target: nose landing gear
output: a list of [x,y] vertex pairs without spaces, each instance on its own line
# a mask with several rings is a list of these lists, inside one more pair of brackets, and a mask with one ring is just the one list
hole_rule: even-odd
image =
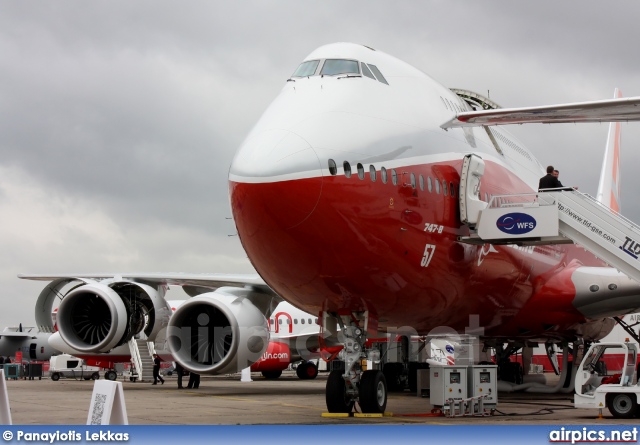
[[[341,329],[338,337],[343,345],[342,355],[345,363],[345,371],[332,371],[329,376],[326,387],[326,402],[328,411],[334,413],[351,413],[357,401],[363,413],[384,413],[387,402],[387,386],[384,374],[378,370],[366,370],[367,351],[366,346],[366,331],[358,326],[357,316],[336,316]],[[365,326],[369,318],[365,312]]]

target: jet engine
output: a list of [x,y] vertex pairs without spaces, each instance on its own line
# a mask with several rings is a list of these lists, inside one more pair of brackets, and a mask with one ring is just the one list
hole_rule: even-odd
[[62,338],[70,347],[85,353],[106,352],[129,341],[136,334],[143,332],[152,340],[159,330],[167,324],[171,311],[165,300],[150,286],[138,282],[113,280],[109,279],[100,282],[87,280],[67,293],[59,304],[56,320],[58,330]]
[[178,308],[171,318],[167,329],[166,338],[172,357],[190,371],[208,374],[219,374],[236,372],[248,367],[261,358],[269,343],[269,334],[266,319],[259,309],[246,297],[254,291],[249,289],[225,287],[210,293],[205,293],[188,300]]

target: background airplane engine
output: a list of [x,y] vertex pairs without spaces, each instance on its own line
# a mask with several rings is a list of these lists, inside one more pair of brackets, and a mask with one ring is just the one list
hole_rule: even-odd
[[171,355],[187,369],[198,373],[215,374],[234,372],[244,369],[260,359],[269,344],[269,335],[266,318],[254,304],[246,297],[253,291],[246,289],[225,287],[218,289],[214,292],[202,294],[188,300],[176,310],[170,320],[166,335]]
[[287,368],[291,362],[291,352],[289,347],[287,344],[275,341],[270,342],[266,351],[260,358],[260,359],[251,366],[251,372],[274,371],[281,371]]
[[63,340],[71,347],[82,352],[106,352],[129,341],[136,334],[143,332],[152,340],[158,331],[167,324],[171,311],[164,299],[151,287],[140,283],[125,281],[106,280],[101,282],[89,282],[73,289],[64,296],[58,308],[56,319],[57,328]]

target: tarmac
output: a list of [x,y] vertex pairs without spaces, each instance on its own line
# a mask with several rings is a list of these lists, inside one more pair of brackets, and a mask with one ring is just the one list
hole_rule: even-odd
[[[322,372],[316,380],[300,380],[291,372],[286,372],[278,380],[266,380],[259,374],[252,374],[253,382],[241,382],[239,374],[223,376],[203,376],[199,389],[178,389],[175,376],[165,377],[165,385],[153,385],[149,382],[122,381],[128,421],[132,425],[253,425],[382,424],[484,425],[488,424],[521,425],[571,424],[590,425],[637,425],[638,419],[614,419],[607,409],[603,410],[604,419],[598,419],[598,410],[573,409],[573,394],[550,394],[500,393],[495,415],[484,417],[433,417],[429,399],[407,392],[389,394],[386,416],[380,417],[326,417],[325,390],[327,374]],[[43,376],[42,380],[6,380],[13,425],[86,425],[94,381],[63,379],[55,382]]]

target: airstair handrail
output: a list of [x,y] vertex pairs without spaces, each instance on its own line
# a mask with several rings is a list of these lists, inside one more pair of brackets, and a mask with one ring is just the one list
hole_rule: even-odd
[[131,355],[131,359],[135,367],[138,376],[142,376],[143,367],[142,362],[140,355],[138,346],[135,338],[131,338],[128,343],[129,343],[129,347]]

